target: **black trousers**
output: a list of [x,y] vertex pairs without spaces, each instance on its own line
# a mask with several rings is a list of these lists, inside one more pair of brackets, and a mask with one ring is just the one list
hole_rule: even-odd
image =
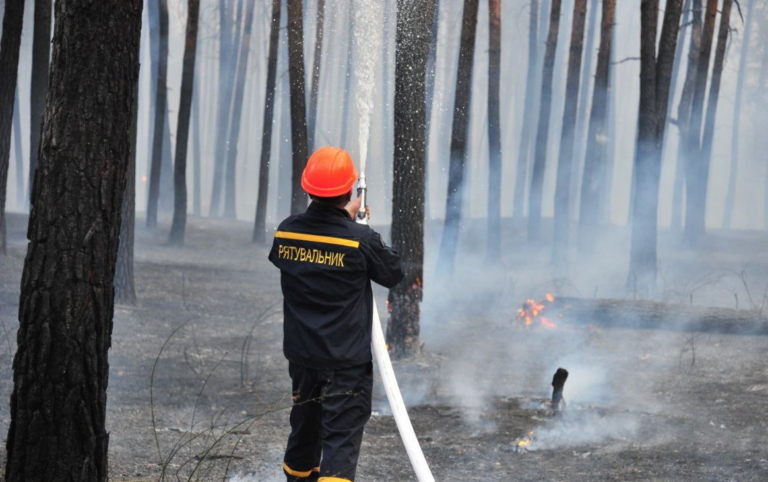
[[294,404],[290,415],[291,431],[284,460],[284,469],[289,482],[297,481],[350,482],[354,481],[364,428],[371,415],[371,397],[373,382],[373,363],[337,370],[317,370],[289,363],[289,372],[292,380]]

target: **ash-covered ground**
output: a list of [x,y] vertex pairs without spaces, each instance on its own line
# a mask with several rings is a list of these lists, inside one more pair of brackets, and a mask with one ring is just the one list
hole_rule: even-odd
[[[651,296],[668,304],[669,329],[609,328],[606,319],[570,320],[550,308],[554,329],[516,324],[517,310],[527,298],[543,299],[546,293],[590,299],[596,297],[631,301],[644,295],[626,287],[626,231],[616,228],[588,260],[576,257],[566,274],[548,269],[549,246],[526,246],[522,229],[510,222],[505,225],[505,251],[500,259],[484,260],[482,236],[466,236],[453,282],[434,279],[437,225],[430,225],[423,311],[423,354],[411,360],[394,364],[424,451],[438,481],[532,480],[768,481],[768,336],[724,334],[676,325],[676,316],[690,307],[716,306],[731,309],[734,318],[763,320],[768,286],[765,232],[713,232],[696,251],[678,251],[676,233],[661,233],[660,290]],[[282,351],[279,275],[266,258],[266,249],[250,244],[250,224],[191,218],[185,249],[166,247],[167,231],[137,231],[136,259],[138,306],[118,306],[115,313],[108,408],[111,479],[121,481],[157,480],[163,470],[174,480],[198,480],[281,481],[280,463],[288,431],[289,381]],[[10,215],[11,247],[8,258],[0,258],[0,367],[0,431],[7,433],[20,278],[25,250],[25,218]],[[374,415],[366,430],[357,481],[405,481],[414,479],[381,387],[376,386]],[[558,366],[571,372],[565,387],[566,410],[556,418],[547,407],[551,378]],[[517,441],[534,431],[528,451],[517,452]],[[469,233],[483,232],[482,221],[465,229]],[[728,309],[717,312],[729,324]],[[387,292],[379,290],[381,307]]]

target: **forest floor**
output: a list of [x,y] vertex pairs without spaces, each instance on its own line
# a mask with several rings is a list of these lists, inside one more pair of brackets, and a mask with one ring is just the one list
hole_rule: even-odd
[[[768,337],[601,326],[600,320],[584,324],[557,317],[558,329],[547,329],[537,324],[527,329],[514,322],[517,308],[529,297],[543,298],[546,291],[572,296],[633,299],[639,295],[624,288],[626,261],[614,262],[602,251],[599,260],[575,261],[571,277],[535,267],[547,265],[548,247],[519,249],[523,233],[511,224],[505,227],[505,255],[489,264],[471,253],[481,242],[467,236],[454,284],[427,276],[422,315],[423,354],[394,364],[417,433],[437,481],[593,481],[768,480]],[[251,225],[191,217],[185,248],[166,246],[167,218],[157,233],[138,228],[136,243],[137,306],[116,307],[110,362],[108,425],[110,433],[110,479],[118,481],[156,481],[164,467],[173,480],[199,480],[282,481],[280,465],[288,431],[289,380],[282,352],[280,276],[266,259],[266,249],[250,244]],[[673,251],[671,234],[661,241],[663,287],[653,298],[668,302],[732,307],[741,300],[741,309],[760,317],[768,284],[768,258],[764,249],[768,236],[763,233],[714,233],[694,253]],[[10,215],[10,256],[0,259],[0,369],[0,431],[7,434],[19,284],[25,251],[25,218]],[[374,414],[366,429],[357,481],[415,481],[380,384],[374,394]],[[547,406],[552,375],[559,366],[570,370],[565,388],[566,410],[554,417]],[[516,452],[517,442],[533,430],[528,451]],[[436,229],[429,228],[428,245],[436,245]],[[434,250],[428,250],[428,267],[434,268]],[[626,249],[619,232],[614,245]],[[384,307],[385,290],[375,291]]]

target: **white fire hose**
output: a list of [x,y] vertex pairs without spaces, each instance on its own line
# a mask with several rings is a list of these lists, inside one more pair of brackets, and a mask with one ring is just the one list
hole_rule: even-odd
[[[372,347],[388,400],[405,448],[415,473],[419,482],[436,482],[427,463],[415,433],[399,388],[386,344],[376,302],[374,297],[373,304]],[[364,166],[361,166],[361,174],[358,186],[358,193],[361,198],[361,207],[356,219],[358,223],[367,224],[366,200],[367,188],[364,171]]]

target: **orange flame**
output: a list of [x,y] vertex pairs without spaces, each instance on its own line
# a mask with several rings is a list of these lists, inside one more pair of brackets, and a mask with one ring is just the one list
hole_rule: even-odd
[[534,299],[529,298],[518,311],[517,321],[518,320],[524,321],[525,326],[531,326],[536,321],[537,321],[547,328],[557,328],[556,324],[550,321],[541,314],[547,307],[547,303],[553,303],[555,298],[551,293],[547,293],[545,297],[546,299],[539,302]]

